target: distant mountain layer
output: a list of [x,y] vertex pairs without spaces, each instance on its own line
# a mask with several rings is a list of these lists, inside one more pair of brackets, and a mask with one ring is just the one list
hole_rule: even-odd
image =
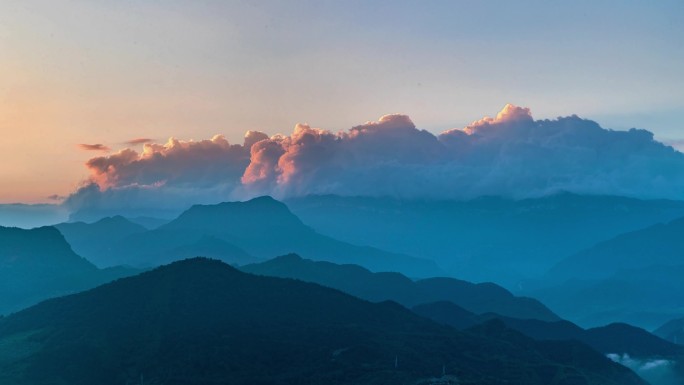
[[[153,266],[184,258],[199,256],[210,256],[232,264],[245,264],[293,252],[298,253],[309,258],[344,263],[357,263],[373,270],[400,271],[410,275],[422,277],[443,274],[434,262],[401,254],[387,252],[370,247],[360,247],[321,235],[302,223],[285,205],[269,197],[259,197],[246,202],[233,202],[214,205],[197,205],[184,212],[177,218],[153,230],[132,232],[132,223],[125,225],[118,219],[118,229],[92,236],[96,231],[81,230],[64,232],[67,239],[74,242],[87,258],[99,266],[126,264],[133,266]],[[101,222],[86,226],[97,227]]]
[[667,322],[655,330],[654,334],[666,340],[680,345],[684,345],[684,317],[682,318],[674,319]]
[[502,287],[492,283],[475,284],[452,278],[431,278],[414,281],[399,273],[373,273],[362,267],[355,265],[342,265],[326,262],[315,262],[293,254],[275,258],[266,262],[240,267],[243,271],[255,274],[298,279],[334,288],[370,301],[394,300],[408,307],[423,303],[447,300],[477,314],[491,312],[515,318],[531,318],[550,321],[560,320],[557,316],[542,304],[534,299],[514,296]]
[[107,252],[115,244],[132,235],[147,232],[146,228],[127,219],[121,216],[103,218],[94,223],[75,222],[71,223],[62,223],[55,226],[65,237],[76,253],[87,258],[101,252]]
[[167,219],[145,216],[137,216],[133,217],[128,217],[127,219],[132,222],[140,225],[148,229],[154,229],[159,227],[169,222],[172,219]]
[[51,297],[72,293],[93,287],[119,277],[132,274],[133,271],[117,268],[100,270],[86,260],[75,254],[58,230],[53,227],[44,227],[28,230],[0,227],[0,314],[7,314]]
[[645,383],[632,372],[582,344],[569,342],[537,342],[506,328],[499,322],[489,322],[463,333],[420,317],[393,303],[369,303],[332,289],[293,280],[255,276],[240,272],[218,261],[194,259],[172,264],[134,277],[122,279],[86,292],[48,301],[0,320],[0,383],[7,385],[60,384],[81,385],[98,383],[197,384],[351,384],[436,384],[438,376],[443,383],[476,384],[552,384],[640,385]]
[[645,200],[608,196],[586,196],[564,193],[535,199],[513,200],[491,197],[485,197],[469,201],[399,200],[390,198],[315,196],[286,200],[288,207],[305,222],[321,233],[355,244],[372,246],[385,250],[433,259],[450,273],[471,281],[494,281],[512,288],[520,278],[542,274],[563,258],[617,235],[684,216],[684,201]]
[[544,321],[533,319],[518,319],[491,313],[479,315],[470,312],[450,302],[444,301],[418,305],[411,309],[418,314],[444,324],[463,330],[492,319],[499,319],[508,327],[537,340],[576,340],[585,343],[600,352],[605,353],[627,354],[635,358],[664,357],[678,357],[684,354],[684,348],[666,341],[642,329],[625,324],[612,324],[602,327],[585,330],[568,321]]
[[671,319],[684,316],[684,265],[668,266],[655,265],[638,269],[620,270],[608,278],[591,280],[572,279],[567,281],[550,279],[544,283],[549,286],[524,293],[541,300],[564,318],[569,318],[587,328],[617,321],[629,323],[651,330]]
[[594,326],[618,320],[650,329],[656,328],[668,320],[684,316],[684,240],[684,217],[665,224],[654,225],[641,230],[625,233],[577,253],[565,259],[552,268],[542,279],[539,290],[530,289],[524,293],[542,300],[561,315],[585,326]]
[[626,233],[598,244],[563,260],[551,269],[548,274],[552,279],[599,279],[608,278],[622,269],[640,269],[656,265],[667,266],[684,264],[684,217],[665,224],[657,224],[644,229]]

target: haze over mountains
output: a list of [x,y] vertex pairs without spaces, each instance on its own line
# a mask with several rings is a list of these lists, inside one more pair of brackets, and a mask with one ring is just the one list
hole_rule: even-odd
[[[495,281],[517,290],[520,279],[542,275],[562,259],[620,234],[673,220],[684,216],[684,202],[661,200],[643,200],[612,196],[590,196],[562,193],[539,198],[519,200],[487,197],[467,201],[423,200],[404,200],[385,198],[326,196],[312,196],[287,200],[288,207],[305,222],[320,231],[346,241],[435,260],[450,273],[460,278],[476,281]],[[661,243],[661,247],[666,248],[669,243]]]
[[62,205],[54,204],[0,204],[0,226],[9,227],[17,227],[26,229],[48,225],[51,225],[63,222],[69,219],[69,210]]
[[684,233],[684,216],[665,223],[659,223],[649,227],[629,232],[599,243],[587,249],[566,258],[553,267],[548,273],[551,278],[558,279],[564,279],[573,278],[591,280],[608,278],[622,270],[639,270],[653,266],[675,266],[684,264],[684,243],[681,238]]
[[[668,320],[681,315],[684,308],[684,283],[682,279],[684,272],[684,217],[670,222],[657,224],[637,231],[629,232],[599,243],[564,259],[552,268],[543,279],[545,288],[526,292],[542,299],[565,316],[577,320],[585,325],[601,325],[612,319],[619,319],[651,329],[656,328]],[[576,306],[579,300],[584,306]]]
[[441,275],[441,271],[433,261],[396,253],[386,252],[375,248],[357,246],[321,235],[303,223],[283,204],[269,197],[262,197],[243,202],[228,202],[216,205],[195,205],[170,222],[152,230],[147,231],[121,218],[110,219],[91,224],[64,224],[59,227],[64,228],[66,238],[74,242],[76,250],[99,266],[127,265],[136,266],[153,266],[196,255],[210,256],[232,263],[243,264],[293,252],[315,259],[360,264],[374,270],[389,271],[399,271],[418,277]]
[[0,315],[16,311],[45,299],[84,290],[136,272],[129,269],[115,268],[100,270],[88,261],[73,252],[70,246],[58,230],[52,227],[44,227],[28,230],[0,227]]
[[0,368],[1,385],[684,385],[684,49],[684,0],[551,2],[473,1],[108,1],[0,0]]
[[[578,381],[599,384],[633,380],[607,366],[606,355],[657,385],[677,384],[682,378],[682,349],[677,346],[679,319],[684,316],[684,260],[680,239],[683,234],[684,202],[561,193],[520,200],[490,196],[467,200],[400,199],[387,197],[303,196],[280,202],[266,195],[242,202],[194,205],[172,218],[145,217],[146,212],[119,210],[84,210],[71,218],[97,218],[98,213],[129,214],[131,219],[117,215],[90,222],[66,222],[50,227],[27,230],[3,228],[8,240],[0,251],[4,296],[0,312],[6,315],[54,296],[78,292],[138,272],[130,267],[146,269],[196,256],[212,257],[251,273],[319,283],[372,302],[397,301],[396,310],[416,314],[465,332],[482,349],[470,363],[491,373],[490,353],[508,345],[504,366],[512,365],[516,370],[500,372],[501,379],[479,377],[484,373],[459,367],[457,378],[478,378],[485,382],[508,378],[525,384],[546,383],[549,371],[538,371],[539,364],[551,370],[560,383]],[[341,369],[329,365],[302,368],[295,362],[283,378],[294,378],[309,373],[324,383],[345,383],[351,374],[357,383],[391,379],[402,383],[441,377],[425,363],[437,352],[442,359],[456,353],[421,342],[394,341],[382,331]],[[101,330],[94,320],[85,321],[99,340],[95,345],[73,346],[38,330],[58,330],[44,323],[31,330],[17,327],[22,311],[0,322],[0,365],[8,365],[4,380],[19,383],[40,383],[50,377],[77,375],[97,382],[101,373],[76,371],[67,375],[57,364],[60,356],[73,350],[95,352],[113,329]],[[181,382],[194,371],[176,372],[165,364],[177,365],[177,350],[170,349],[163,363],[150,358],[159,346],[169,347],[168,335],[147,341],[130,329],[116,329],[132,343],[143,341],[143,350],[130,362],[117,358],[116,350],[130,351],[131,345],[117,345],[108,357],[93,355],[87,363],[128,382],[142,366],[155,378]],[[389,354],[387,342],[414,357],[422,355],[420,366],[396,373],[379,364],[380,356]],[[190,335],[177,348],[201,352],[204,362],[215,362],[217,358],[205,349],[227,349],[209,342],[207,336]],[[294,350],[303,330],[281,329],[252,315],[249,321],[288,335],[269,355]],[[263,373],[263,363],[252,371],[249,363],[261,356],[233,356],[240,366],[235,384]],[[149,320],[138,303],[130,311],[132,319]],[[73,321],[63,321],[59,333],[77,334]],[[221,378],[228,369],[218,362],[207,371]],[[98,312],[81,303],[73,317]],[[429,323],[407,333],[418,335],[439,325]],[[46,378],[37,378],[15,367],[34,368]],[[188,318],[183,325],[197,329],[201,320]],[[328,346],[328,336],[315,335],[320,347]],[[43,304],[26,310],[26,314],[48,308]],[[2,325],[14,325],[3,338]],[[379,330],[358,332],[366,338]],[[663,340],[638,327],[656,331]],[[48,317],[60,319],[54,308]],[[173,319],[155,325],[174,325]],[[175,290],[164,302],[179,295]],[[251,339],[267,338],[253,333]],[[268,371],[263,380],[275,376]]]
[[[651,330],[665,321],[683,316],[674,306],[679,300],[677,295],[666,296],[659,302],[644,303],[644,295],[659,296],[666,290],[682,292],[677,266],[650,266],[647,258],[634,269],[610,270],[616,261],[605,263],[608,278],[578,281],[601,287],[609,294],[614,287],[625,289],[629,283],[635,296],[596,294],[600,292],[566,290],[580,287],[565,277],[553,278],[553,270],[539,281],[522,281],[525,286],[541,288],[531,298],[519,297],[495,283],[474,283],[449,277],[433,261],[365,246],[357,246],[320,234],[292,213],[286,205],[269,197],[261,197],[249,201],[193,206],[171,221],[149,229],[121,216],[105,218],[93,223],[76,222],[32,230],[4,229],[16,238],[14,247],[2,251],[9,261],[32,261],[18,258],[13,250],[21,250],[41,263],[43,271],[63,273],[62,284],[55,290],[51,285],[52,274],[25,275],[20,281],[24,286],[39,289],[34,293],[17,291],[17,303],[3,302],[5,315],[47,298],[79,291],[136,272],[120,268],[99,270],[79,254],[101,266],[125,265],[150,267],[198,255],[217,258],[254,274],[291,278],[321,284],[373,302],[395,301],[418,314],[462,330],[473,328],[490,338],[492,333],[511,343],[510,329],[542,343],[578,340],[589,346],[583,356],[599,353],[609,355],[658,385],[670,383],[656,379],[658,373],[669,379],[679,377],[681,349],[635,327],[611,323],[626,320]],[[371,198],[312,197],[289,204],[311,214],[322,200],[319,215],[343,224],[355,215],[360,228],[353,227],[354,231],[368,230],[367,240],[382,240],[388,230],[372,232],[373,221],[388,221],[399,232],[415,228],[411,242],[424,243],[429,250],[477,243],[466,236],[495,223],[497,217],[516,232],[508,238],[491,226],[492,240],[490,251],[499,248],[498,259],[512,253],[502,245],[515,245],[520,250],[529,250],[534,261],[534,241],[547,225],[553,228],[553,218],[559,213],[566,213],[571,221],[549,232],[561,239],[561,229],[583,223],[589,227],[578,234],[587,243],[593,237],[677,214],[682,204],[672,201],[648,201],[611,197],[586,197],[564,194],[550,197],[521,201],[487,198],[466,202],[454,202],[442,217],[437,216],[436,202],[406,201]],[[662,242],[674,242],[679,231],[676,220],[665,225],[656,225],[632,234],[645,234],[641,240],[648,246],[649,234],[662,234],[653,228],[671,229],[658,239]],[[21,333],[5,341],[11,348],[35,346],[33,337],[26,341]],[[652,317],[631,317],[624,309],[657,309],[663,311]],[[605,243],[636,239],[627,233],[597,245],[598,250]],[[608,326],[586,330],[558,317],[557,308],[560,315],[584,326]],[[452,241],[447,245],[425,242],[426,239]],[[5,265],[0,271],[10,276],[16,271]],[[568,249],[573,245],[566,239],[557,249]],[[656,370],[651,368],[658,359],[665,363]],[[592,221],[589,217],[603,213],[601,220]],[[289,253],[293,251],[317,260],[311,260]],[[31,354],[30,362],[40,362],[39,356]],[[677,261],[676,251],[665,257]],[[590,323],[581,311],[587,311],[592,317]],[[469,218],[472,229],[465,227],[465,218]],[[652,282],[646,288],[639,279]],[[10,291],[22,287],[16,281]],[[33,240],[46,238],[33,246]],[[524,263],[525,254],[516,258]],[[31,252],[38,245],[45,247]],[[54,349],[63,349],[61,342]]]

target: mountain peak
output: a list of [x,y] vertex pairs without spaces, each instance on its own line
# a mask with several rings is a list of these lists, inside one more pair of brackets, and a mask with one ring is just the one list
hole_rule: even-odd
[[286,205],[270,196],[264,195],[244,201],[239,201],[223,202],[215,204],[196,204],[186,211],[206,209],[209,208],[228,208],[244,206],[252,208],[260,207],[264,208],[283,209],[283,208],[287,209]]
[[47,226],[30,229],[29,230],[11,227],[4,227],[0,226],[0,251],[20,251],[23,253],[42,253],[47,255],[56,254],[73,254],[71,248],[59,230],[51,226]]
[[205,270],[220,271],[242,274],[245,274],[231,266],[217,259],[202,257],[192,257],[170,263],[170,264],[161,266],[153,270],[159,273],[169,272],[173,272],[175,271],[180,272],[184,275],[191,275]]
[[285,263],[292,262],[299,262],[304,261],[304,258],[295,253],[291,253],[279,256],[278,256],[270,260],[273,262],[287,262]]
[[101,219],[94,223],[132,223],[131,221],[124,217],[120,215],[116,215],[109,217],[105,217]]
[[216,231],[230,230],[233,234],[264,232],[272,233],[274,228],[290,230],[300,228],[307,228],[288,208],[285,204],[276,200],[269,196],[264,196],[241,202],[227,202],[211,205],[195,205],[181,214],[178,218],[160,228],[179,228],[210,229]]

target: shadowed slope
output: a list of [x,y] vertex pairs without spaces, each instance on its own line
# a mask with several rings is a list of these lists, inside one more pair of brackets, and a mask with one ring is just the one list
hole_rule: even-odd
[[203,259],[193,259],[175,263],[138,276],[120,280],[83,293],[48,301],[0,321],[0,380],[7,385],[121,383],[137,381],[144,375],[145,383],[184,384],[296,384],[367,384],[390,383],[409,384],[441,374],[442,369],[459,378],[462,384],[496,384],[500,383],[538,385],[553,383],[561,384],[644,385],[632,372],[581,345],[539,343],[497,325],[490,325],[473,333],[464,334],[422,318],[393,303],[373,304],[321,286],[284,279],[255,276],[240,272],[218,261]]

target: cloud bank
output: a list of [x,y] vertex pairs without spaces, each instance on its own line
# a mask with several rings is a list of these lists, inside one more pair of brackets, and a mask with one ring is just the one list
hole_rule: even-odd
[[95,196],[107,196],[115,202],[118,196],[150,196],[149,200],[196,203],[190,200],[211,201],[247,198],[257,195],[267,194],[282,198],[312,194],[391,196],[407,198],[467,199],[488,195],[522,198],[564,191],[580,193],[622,195],[645,198],[684,199],[684,154],[654,140],[652,134],[645,130],[614,131],[602,128],[595,122],[574,116],[562,117],[552,120],[534,120],[529,109],[508,104],[494,118],[486,117],[461,128],[447,130],[438,135],[417,128],[408,116],[394,113],[338,133],[298,123],[290,135],[269,135],[256,131],[247,131],[243,144],[231,144],[221,135],[203,141],[183,141],[172,138],[165,144],[145,143],[142,153],[128,148],[110,155],[92,158],[86,164],[91,174],[90,182],[98,189],[87,186],[66,200],[71,204],[85,204]]

